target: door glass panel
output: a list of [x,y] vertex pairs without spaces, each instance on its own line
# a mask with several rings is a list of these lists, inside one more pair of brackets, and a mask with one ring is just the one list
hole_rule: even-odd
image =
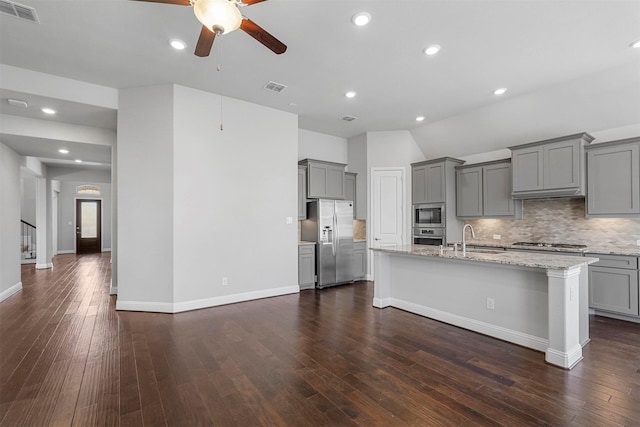
[[93,202],[81,202],[81,238],[97,238],[97,203]]

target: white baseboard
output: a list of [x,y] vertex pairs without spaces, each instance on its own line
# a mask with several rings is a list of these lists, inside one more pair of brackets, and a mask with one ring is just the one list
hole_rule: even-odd
[[166,313],[174,313],[173,308],[173,303],[157,302],[131,301],[123,301],[119,299],[116,302],[116,310],[127,311],[157,312]]
[[383,308],[387,307],[391,305],[391,298],[375,298],[374,297],[372,306],[379,308]]
[[57,251],[57,254],[74,254],[77,252],[74,250],[61,250]]
[[545,359],[548,363],[568,369],[572,368],[579,362],[583,359],[582,354],[582,346],[578,344],[573,348],[566,352],[563,352],[550,348],[546,350]]
[[480,321],[462,316],[446,312],[407,301],[401,300],[394,298],[390,298],[390,305],[407,311],[427,317],[460,327],[477,332],[542,352],[546,352],[548,347],[548,339],[543,338]]
[[114,286],[113,282],[113,278],[111,278],[110,283],[110,295],[117,295],[117,286]]
[[4,301],[5,300],[19,291],[22,290],[22,282],[20,281],[14,285],[4,291],[0,293],[0,302]]
[[36,260],[34,259],[22,259],[21,262],[21,264],[35,264],[36,262]]
[[111,248],[104,248],[100,251],[105,252],[111,252]]
[[369,274],[368,273],[365,277],[365,280],[369,281],[373,281],[374,280],[373,275]]
[[48,269],[53,268],[53,263],[37,264],[36,262],[35,268],[38,269]]
[[123,301],[119,300],[116,303],[116,310],[135,311],[144,311],[170,313],[175,313],[206,308],[259,299],[297,293],[300,291],[298,284],[284,287],[263,290],[223,296],[174,303],[152,302]]

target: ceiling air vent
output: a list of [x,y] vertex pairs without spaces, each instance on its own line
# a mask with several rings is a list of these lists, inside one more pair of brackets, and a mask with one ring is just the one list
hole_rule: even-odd
[[269,81],[264,87],[264,89],[272,91],[278,93],[282,92],[283,90],[287,88],[287,86],[271,81]]
[[347,115],[347,116],[342,117],[341,120],[348,122],[350,122],[358,119],[357,118],[357,117]]
[[36,13],[35,9],[31,7],[5,0],[0,0],[0,12],[9,15],[32,22],[39,23],[39,20]]

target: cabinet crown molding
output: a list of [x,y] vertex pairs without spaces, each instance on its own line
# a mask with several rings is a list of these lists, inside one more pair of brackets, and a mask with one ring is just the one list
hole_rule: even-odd
[[445,162],[446,161],[450,161],[456,163],[462,164],[466,162],[464,161],[456,158],[448,157],[442,157],[440,158],[427,160],[414,163],[410,163],[412,167],[425,165],[429,164]]
[[581,139],[587,144],[591,143],[595,138],[586,132],[581,132],[583,133],[579,133],[556,138],[537,141],[508,147],[507,148],[511,150],[524,148],[547,144],[552,143],[565,141],[577,139]]

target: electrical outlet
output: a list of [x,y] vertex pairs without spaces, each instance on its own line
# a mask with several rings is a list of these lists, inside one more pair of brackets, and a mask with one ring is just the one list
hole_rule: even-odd
[[291,216],[287,217],[286,218],[286,224],[288,225],[293,223],[293,217],[289,217]]
[[495,300],[492,298],[487,297],[486,302],[486,308],[489,310],[494,310],[495,308]]
[[637,240],[636,242],[637,246],[640,246],[640,240]]
[[228,284],[228,279],[227,277],[223,277],[222,280],[222,284],[223,286],[227,286]]
[[494,240],[501,240],[501,235],[497,234],[494,234],[493,237]]

